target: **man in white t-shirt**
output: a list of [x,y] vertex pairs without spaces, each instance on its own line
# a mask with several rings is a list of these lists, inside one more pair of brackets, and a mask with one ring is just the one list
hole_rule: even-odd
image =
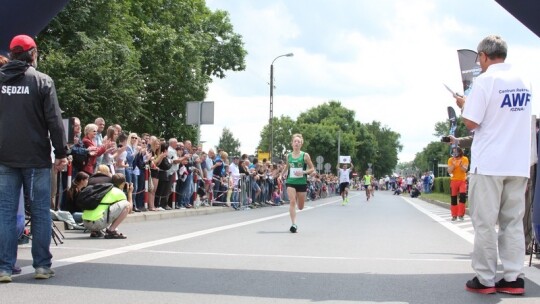
[[409,175],[406,177],[407,191],[409,193],[410,193],[412,189],[413,183],[413,176]]
[[216,155],[213,149],[210,149],[205,160],[206,164],[205,166],[206,174],[204,179],[205,183],[205,190],[208,196],[210,203],[213,199],[213,169],[212,169]]
[[350,181],[350,174],[354,166],[353,165],[351,161],[349,169],[347,164],[343,164],[341,169],[340,167],[339,172],[339,188],[340,196],[341,194],[343,200],[342,202],[342,206],[346,205],[348,202],[348,193]]
[[[507,43],[498,36],[491,35],[485,38],[478,45],[478,60],[483,73],[477,77],[462,114],[463,120],[467,128],[475,132],[471,150],[470,177],[470,213],[475,232],[474,248],[472,255],[472,267],[476,274],[474,278],[466,283],[466,290],[485,294],[499,292],[519,295],[525,293],[523,275],[523,259],[525,252],[523,226],[522,222],[525,210],[525,193],[527,180],[530,174],[531,132],[531,90],[530,83],[523,80],[508,64],[504,63],[507,53]],[[499,256],[502,263],[503,277],[496,283],[497,261]],[[499,227],[496,231],[497,222]]]
[[[169,184],[169,188],[174,190],[176,190],[172,188],[174,180],[178,179],[177,178],[176,173],[179,169],[179,165],[181,160],[178,156],[177,150],[178,146],[178,142],[177,138],[170,138],[167,150],[167,157],[172,165],[171,164],[171,168],[167,171],[168,179],[167,183]],[[172,200],[172,196],[169,197],[169,203],[172,205],[176,202]],[[178,193],[175,195],[179,195]],[[175,208],[177,206],[173,206]],[[173,177],[174,174],[174,179]]]
[[233,157],[233,162],[230,164],[228,169],[230,173],[230,175],[233,180],[232,198],[232,202],[239,202],[238,193],[238,185],[240,177],[239,164],[239,159],[238,155]]

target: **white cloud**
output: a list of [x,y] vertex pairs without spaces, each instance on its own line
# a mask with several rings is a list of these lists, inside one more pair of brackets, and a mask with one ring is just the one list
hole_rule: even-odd
[[[275,63],[274,117],[287,115],[295,119],[300,113],[330,100],[339,100],[346,107],[355,111],[358,120],[365,123],[375,120],[401,134],[402,151],[399,155],[401,161],[411,161],[428,143],[437,139],[433,136],[435,123],[447,119],[446,106],[455,106],[455,101],[443,86],[443,82],[458,91],[462,90],[456,49],[467,48],[474,49],[481,38],[489,33],[482,32],[491,26],[489,18],[467,18],[455,13],[466,6],[468,10],[482,9],[495,13],[497,22],[505,19],[507,31],[500,34],[507,40],[510,48],[508,62],[514,63],[526,74],[531,75],[533,83],[540,83],[540,60],[536,58],[540,48],[540,40],[509,15],[498,7],[496,3],[461,1],[454,3],[424,0],[412,1],[380,1],[383,3],[348,1],[262,1],[233,0],[227,1],[207,1],[211,8],[221,8],[229,11],[235,31],[243,35],[248,54],[246,71],[229,74],[226,79],[213,81],[206,99],[215,101],[215,125],[201,127],[205,149],[217,145],[223,127],[228,127],[240,141],[243,153],[253,153],[260,139],[260,132],[269,119],[269,65],[275,57],[293,51],[295,57],[278,59]],[[539,113],[536,103],[533,108],[534,113]]]

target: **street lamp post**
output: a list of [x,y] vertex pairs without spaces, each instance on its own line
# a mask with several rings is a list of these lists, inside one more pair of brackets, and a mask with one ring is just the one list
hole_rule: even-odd
[[276,60],[281,57],[291,57],[295,54],[291,53],[287,53],[289,54],[284,54],[276,57],[272,62],[270,68],[270,108],[269,117],[270,135],[269,156],[271,162],[272,162],[273,152],[273,90],[274,86],[273,81],[273,65]]

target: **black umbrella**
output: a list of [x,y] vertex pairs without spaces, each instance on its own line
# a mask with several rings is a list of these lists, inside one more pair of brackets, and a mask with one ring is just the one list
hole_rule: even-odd
[[47,26],[47,25],[65,6],[70,0],[18,0],[14,1],[2,1],[0,8],[0,54],[5,54],[8,52],[10,40],[16,35],[23,34],[34,37]]
[[523,24],[539,37],[540,37],[540,19],[537,17],[540,12],[540,1],[530,0],[495,0],[499,4]]

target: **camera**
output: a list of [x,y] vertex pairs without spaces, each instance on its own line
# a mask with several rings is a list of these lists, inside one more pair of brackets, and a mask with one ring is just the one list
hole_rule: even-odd
[[441,142],[449,143],[450,141],[450,137],[448,136],[444,136],[441,138]]

